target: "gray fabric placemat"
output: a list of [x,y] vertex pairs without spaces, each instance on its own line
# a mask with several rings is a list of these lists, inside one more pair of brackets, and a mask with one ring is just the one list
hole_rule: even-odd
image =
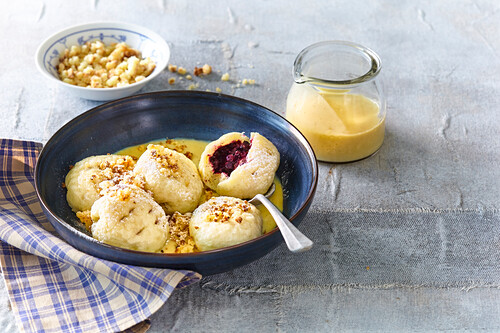
[[385,288],[395,286],[463,287],[468,288],[483,286],[493,287],[500,286],[500,213],[496,212],[464,211],[434,212],[310,212],[299,228],[316,243],[308,253],[292,254],[283,244],[266,256],[253,263],[230,272],[204,278],[202,284],[206,287],[218,289],[259,288],[276,286],[278,281],[280,286],[333,286],[360,286]]

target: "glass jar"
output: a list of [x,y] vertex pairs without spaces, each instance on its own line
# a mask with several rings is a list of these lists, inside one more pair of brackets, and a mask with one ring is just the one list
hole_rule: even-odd
[[386,108],[384,96],[377,76],[381,67],[380,59],[374,51],[357,44],[344,41],[326,41],[311,45],[299,53],[295,61],[293,70],[294,82],[287,97],[286,118],[300,130],[311,144],[318,160],[328,162],[349,162],[359,160],[374,154],[380,147],[384,141]]

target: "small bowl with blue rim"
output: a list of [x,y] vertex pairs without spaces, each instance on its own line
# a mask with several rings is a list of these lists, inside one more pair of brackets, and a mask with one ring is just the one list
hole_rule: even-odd
[[[70,27],[54,34],[41,43],[37,50],[35,58],[36,64],[40,72],[51,81],[59,85],[67,91],[81,98],[98,101],[108,101],[132,95],[137,92],[154,79],[166,68],[170,57],[170,49],[167,43],[159,34],[146,28],[133,24],[118,22],[94,22]],[[65,50],[77,45],[81,45],[98,40],[107,45],[124,42],[131,48],[140,51],[142,58],[149,58],[155,62],[155,68],[152,73],[143,80],[122,87],[99,88],[82,87],[64,82],[59,78],[58,67],[61,56]]]

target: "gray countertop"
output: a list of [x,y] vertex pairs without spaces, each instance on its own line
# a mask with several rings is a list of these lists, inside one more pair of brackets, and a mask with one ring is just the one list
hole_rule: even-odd
[[[226,331],[299,332],[362,331],[500,331],[500,84],[500,4],[495,1],[251,1],[108,1],[23,1],[3,1],[0,24],[0,91],[1,137],[44,142],[68,120],[101,103],[84,100],[68,95],[37,72],[34,61],[35,48],[49,35],[70,25],[103,20],[127,21],[150,28],[164,37],[171,47],[171,63],[188,68],[209,63],[216,74],[208,79],[196,79],[201,90],[221,88],[222,92],[254,101],[284,115],[287,93],[292,83],[291,68],[296,55],[306,46],[322,40],[349,40],[370,47],[380,55],[383,65],[381,74],[387,99],[386,140],[377,154],[365,160],[349,164],[320,164],[320,177],[313,205],[301,228],[316,244],[311,251],[301,254],[290,254],[283,245],[260,260],[231,272],[205,278],[198,284],[175,292],[165,305],[152,316],[151,332],[174,331]],[[0,287],[0,331],[17,331],[2,281]],[[188,81],[167,82],[172,75],[166,70],[141,92],[188,88]],[[242,79],[255,79],[256,85],[237,85]],[[223,82],[218,78],[225,72],[230,73],[231,81]]]

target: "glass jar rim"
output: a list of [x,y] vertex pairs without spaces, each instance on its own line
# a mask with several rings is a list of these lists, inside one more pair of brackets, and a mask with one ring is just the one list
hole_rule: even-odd
[[[367,82],[375,78],[379,73],[381,69],[381,60],[377,53],[370,49],[362,45],[352,42],[340,40],[331,40],[329,41],[324,41],[312,44],[302,50],[297,56],[294,62],[293,69],[293,75],[295,82],[300,84],[305,83],[315,83],[327,86],[340,86],[344,87]],[[298,66],[303,60],[306,55],[312,50],[326,45],[334,45],[350,47],[351,49],[356,50],[361,54],[367,56],[370,61],[370,68],[367,72],[352,79],[346,80],[328,80],[317,77],[303,75],[300,71],[297,70]]]

